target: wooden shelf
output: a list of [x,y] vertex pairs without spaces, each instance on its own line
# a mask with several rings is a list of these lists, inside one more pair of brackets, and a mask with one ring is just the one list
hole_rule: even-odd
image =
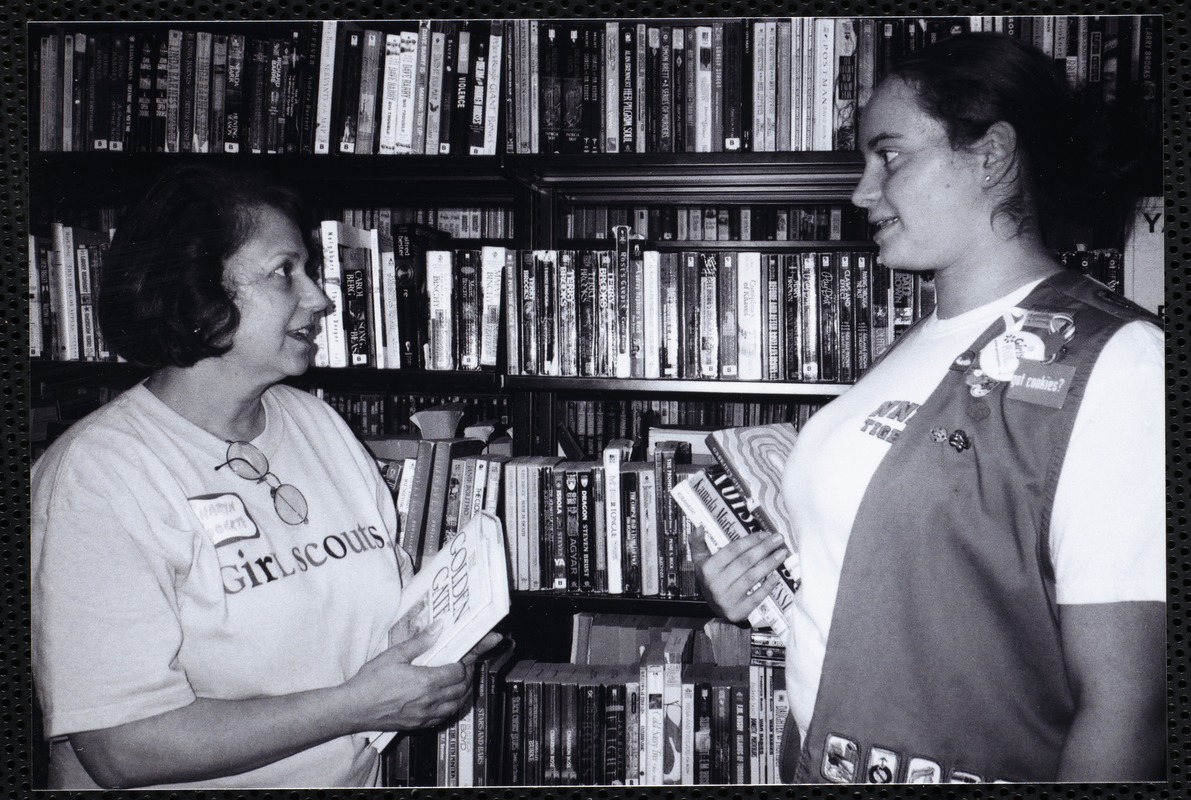
[[512,204],[516,185],[502,174],[497,156],[378,156],[287,154],[69,152],[36,154],[30,160],[31,205],[41,217],[52,219],[71,210],[123,206],[142,196],[156,176],[168,167],[186,163],[271,174],[305,189],[312,206],[341,205],[354,208],[372,205],[410,205],[409,198],[416,198],[418,203]]
[[305,373],[288,381],[294,385],[303,386],[316,385],[335,390],[350,390],[382,391],[396,394],[409,393],[440,393],[445,392],[465,394],[500,393],[502,389],[503,375],[493,372],[469,371],[440,371],[358,368],[321,368],[311,368]]
[[691,203],[778,202],[847,202],[863,170],[862,157],[854,151],[832,152],[637,154],[604,154],[529,156],[505,156],[506,171],[535,190],[554,190],[557,199],[566,202],[661,202],[675,204]]
[[[831,251],[876,250],[876,245],[870,240],[669,240],[646,240],[645,249],[663,252],[690,251],[748,251],[771,252],[809,251]],[[561,238],[558,249],[595,250],[612,250],[615,244],[611,238],[579,239]]]
[[505,387],[511,390],[591,393],[690,394],[772,396],[776,399],[793,395],[803,397],[823,397],[836,396],[849,388],[849,384],[755,381],[659,379],[586,378],[518,375],[505,378]]

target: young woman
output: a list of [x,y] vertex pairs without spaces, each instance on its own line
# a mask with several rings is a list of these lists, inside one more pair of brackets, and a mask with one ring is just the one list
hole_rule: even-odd
[[309,222],[296,195],[266,183],[206,169],[186,168],[165,175],[120,225],[105,266],[99,302],[101,328],[116,353],[153,370],[149,378],[69,429],[32,468],[32,641],[34,676],[51,746],[50,788],[359,786],[376,784],[379,760],[367,732],[416,728],[442,722],[460,707],[470,688],[470,663],[424,669],[408,663],[434,640],[429,632],[389,648],[388,635],[411,566],[396,542],[396,513],[375,465],[335,412],[309,394],[279,384],[307,369],[328,299],[315,282]]
[[[1006,36],[975,34],[950,38],[895,67],[863,109],[858,136],[866,166],[852,202],[866,210],[884,263],[897,270],[934,273],[938,305],[851,388],[808,421],[788,467],[783,491],[794,517],[804,579],[794,609],[786,673],[800,754],[789,779],[799,782],[938,782],[1150,780],[1162,777],[1164,764],[1164,532],[1163,335],[1152,317],[1097,283],[1061,268],[1043,242],[1043,233],[1096,200],[1111,203],[1117,196],[1088,186],[1106,174],[1075,145],[1073,101],[1048,57]],[[780,535],[747,538],[700,561],[701,579],[712,606],[729,619],[742,620],[761,598],[758,584],[786,555]]]

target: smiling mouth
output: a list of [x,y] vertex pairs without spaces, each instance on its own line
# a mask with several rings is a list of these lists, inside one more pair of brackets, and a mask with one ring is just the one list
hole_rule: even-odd
[[288,331],[287,335],[291,337],[307,343],[313,343],[318,330],[317,324],[311,324],[300,328]]
[[891,217],[873,221],[870,223],[873,227],[875,233],[879,233],[896,223],[900,221],[900,217]]

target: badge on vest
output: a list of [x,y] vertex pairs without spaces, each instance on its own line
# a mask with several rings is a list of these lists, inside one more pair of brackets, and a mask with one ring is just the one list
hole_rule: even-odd
[[841,736],[830,734],[826,740],[821,767],[821,773],[826,780],[835,783],[855,783],[859,763],[859,751],[858,744],[854,741]]
[[1057,408],[1062,407],[1075,369],[1057,363],[1066,354],[1066,345],[1075,333],[1074,319],[1067,313],[1013,308],[1004,314],[1005,332],[991,340],[976,355],[967,350],[953,361],[952,368],[965,368],[965,381],[971,397],[985,397],[1004,382],[1010,384],[1005,397]]
[[865,778],[868,783],[877,784],[889,784],[897,780],[900,758],[896,752],[883,748],[874,746],[870,748],[865,769]]
[[920,757],[913,757],[908,761],[906,783],[913,784],[936,784],[942,782],[942,767],[939,763],[929,759]]

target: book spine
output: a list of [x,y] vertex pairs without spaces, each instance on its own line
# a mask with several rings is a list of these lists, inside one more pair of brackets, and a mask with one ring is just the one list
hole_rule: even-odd
[[817,253],[802,253],[801,261],[802,315],[801,336],[802,346],[801,363],[802,379],[808,381],[820,381],[820,342],[819,319],[820,308],[819,297],[819,269]]
[[578,324],[578,313],[576,252],[572,250],[559,250],[557,259],[558,269],[557,291],[559,374],[568,377],[579,375],[578,351],[580,344],[580,330]]
[[814,72],[812,117],[812,149],[825,151],[833,149],[834,91],[835,71],[837,67],[834,50],[835,40],[835,31],[834,20],[827,18],[816,18],[814,22]]
[[76,285],[78,293],[79,336],[80,344],[80,357],[84,360],[96,360],[95,323],[91,277],[92,268],[89,247],[84,244],[77,244],[74,259],[76,274]]
[[558,62],[560,67],[558,108],[559,152],[576,153],[584,152],[586,148],[583,136],[583,45],[580,38],[581,30],[577,24],[569,24],[561,27],[557,44],[559,48]]
[[717,254],[711,251],[698,253],[699,263],[699,318],[701,322],[699,336],[699,377],[715,379],[718,375],[720,358],[719,347],[718,313],[719,301],[717,292],[718,272]]
[[456,30],[456,53],[454,77],[455,82],[451,94],[451,118],[449,130],[449,139],[444,142],[447,146],[446,152],[454,154],[466,154],[470,128],[471,104],[471,70],[475,57],[473,50],[475,43],[472,30],[459,26]]
[[619,152],[640,152],[636,133],[637,127],[636,95],[638,88],[636,81],[636,25],[627,21],[620,29],[619,61],[620,65],[619,123]]
[[856,122],[858,73],[857,66],[857,20],[847,18],[836,18],[835,23],[834,47],[836,63],[833,101],[834,121],[832,126],[833,146],[834,150],[856,150]]
[[458,250],[456,254],[455,274],[457,286],[456,312],[458,335],[458,362],[461,369],[474,370],[479,369],[481,325],[480,288],[480,264],[481,252],[472,250]]
[[456,324],[454,304],[455,283],[452,251],[433,250],[426,253],[427,297],[427,309],[429,322],[428,355],[426,368],[430,370],[452,370],[456,368],[455,353],[455,332]]
[[476,155],[483,155],[486,100],[490,61],[489,46],[490,46],[489,23],[485,23],[472,32],[471,45],[472,51],[469,69],[469,88],[466,129],[467,133],[466,146],[460,152]]
[[500,110],[502,91],[502,81],[506,59],[503,52],[505,41],[504,33],[505,23],[494,21],[489,35],[487,81],[485,89],[482,155],[495,155],[497,150],[497,142],[499,134]]
[[765,348],[767,329],[766,319],[767,307],[765,286],[766,280],[760,253],[751,251],[739,254],[738,277],[739,308],[738,312],[740,359],[740,379],[745,380],[760,380],[767,377],[767,368]]
[[56,305],[57,315],[56,338],[58,349],[55,355],[59,360],[76,360],[80,358],[77,285],[73,227],[55,221],[51,226],[53,249],[51,266],[54,277],[52,288],[58,299]]
[[361,55],[359,95],[359,105],[357,111],[355,153],[367,155],[376,152],[377,128],[377,112],[382,66],[385,54],[384,37],[380,31],[368,29],[363,32]]
[[699,26],[694,29],[696,44],[696,59],[693,69],[695,76],[693,109],[695,120],[695,129],[694,148],[695,152],[712,152],[712,125],[714,110],[712,95],[713,73],[712,42],[712,28],[708,26]]
[[832,253],[820,253],[819,258],[818,287],[819,313],[820,366],[820,380],[832,382],[839,380],[839,368],[841,352],[840,342],[839,271],[838,259]]
[[423,19],[418,22],[417,41],[414,59],[414,92],[411,139],[411,152],[417,154],[426,154],[430,82],[432,33],[431,31],[432,21]]
[[227,37],[226,73],[224,83],[224,97],[221,106],[223,110],[222,118],[215,118],[215,124],[220,132],[219,138],[223,144],[222,151],[229,153],[238,153],[241,141],[241,117],[244,97],[243,93],[245,42],[243,35],[233,34]]
[[443,114],[442,110],[444,99],[444,71],[446,64],[446,33],[435,24],[430,35],[430,46],[429,63],[426,84],[427,94],[425,128],[423,138],[424,154],[438,154]]
[[854,273],[851,253],[839,252],[834,255],[833,266],[836,273],[836,286],[838,325],[839,329],[838,348],[837,381],[849,383],[855,379],[856,319],[856,311],[854,301]]
[[328,339],[328,367],[346,367],[348,363],[348,350],[346,338],[344,285],[339,243],[340,237],[339,223],[329,220],[323,220],[320,225],[323,253],[323,290],[333,304],[326,314],[324,325]]
[[375,366],[371,328],[371,317],[369,313],[371,301],[371,290],[368,282],[367,253],[359,248],[340,244],[340,263],[342,271],[344,299],[344,322],[346,330],[349,366],[362,367]]

